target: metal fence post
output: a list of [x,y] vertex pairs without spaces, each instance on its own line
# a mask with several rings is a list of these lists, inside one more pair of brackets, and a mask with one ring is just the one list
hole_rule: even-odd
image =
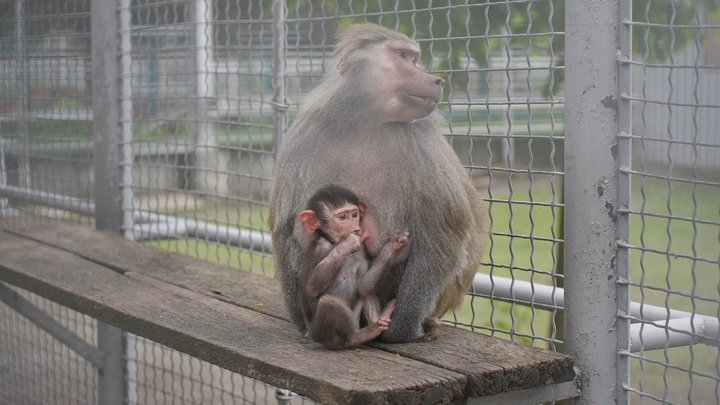
[[281,0],[273,0],[272,6],[273,24],[273,57],[272,61],[273,91],[272,105],[273,109],[273,151],[277,152],[286,129],[287,96],[286,92],[285,79],[286,41],[286,9],[285,1]]
[[32,156],[30,135],[28,129],[29,91],[28,66],[26,43],[25,35],[24,4],[22,0],[15,0],[15,55],[16,61],[14,72],[16,79],[16,89],[18,96],[18,113],[19,121],[16,135],[21,139],[23,152],[19,157],[18,167],[19,173],[19,182],[20,186],[28,189],[32,188],[31,156]]
[[208,119],[208,101],[213,95],[214,90],[213,75],[214,68],[212,15],[213,11],[212,3],[205,0],[193,0],[191,14],[192,15],[194,48],[193,55],[195,73],[193,101],[194,137],[195,146],[194,153],[194,185],[200,192],[213,194],[227,193],[227,178],[220,173],[226,170],[227,162],[223,162],[212,127]]
[[[273,153],[276,154],[279,148],[284,134],[286,130],[287,123],[286,113],[288,108],[285,81],[286,39],[286,24],[287,14],[285,0],[273,0],[272,4],[273,30],[272,72],[273,86],[273,95],[271,103],[273,110]],[[279,404],[290,404],[292,400],[293,395],[291,391],[279,388],[276,392],[276,399]]]
[[[7,178],[7,167],[5,159],[5,151],[4,147],[5,139],[0,137],[0,188],[8,185]],[[8,203],[9,199],[0,197],[0,215],[5,214],[5,212],[9,207]]]
[[[632,143],[628,135],[632,133],[632,114],[631,103],[627,96],[632,93],[631,80],[632,76],[631,65],[624,62],[632,59],[632,26],[628,23],[632,18],[632,0],[619,0],[618,5],[617,57],[618,102],[618,110],[617,114],[618,130],[616,162],[618,181],[616,212],[616,241],[630,241],[630,218],[628,213],[631,203],[632,196],[631,177],[627,169],[631,168],[632,154]],[[627,404],[629,400],[627,388],[629,383],[630,371],[630,360],[627,355],[630,351],[630,333],[631,327],[629,318],[618,316],[616,320],[617,324],[618,353],[617,360],[617,381],[616,400],[618,404]],[[630,290],[627,282],[630,277],[630,254],[627,248],[618,248],[615,263],[615,267],[617,287],[617,315],[630,313]]]
[[618,201],[617,141],[618,129],[618,43],[619,3],[599,0],[579,0],[565,3],[566,38],[565,121],[565,269],[565,324],[566,352],[572,355],[581,372],[582,396],[575,402],[583,404],[612,404],[622,397],[618,363],[619,337],[617,313],[618,309],[617,226],[619,206]]
[[[97,229],[120,234],[122,230],[122,209],[120,148],[121,142],[119,84],[119,27],[116,1],[93,0],[91,4],[92,107],[93,111],[92,135],[94,142],[94,152],[95,220]],[[123,359],[124,347],[122,330],[98,321],[97,329],[98,347],[104,354],[103,366],[99,373],[99,404],[123,404],[125,389],[123,381],[124,368]]]
[[94,0],[91,4],[92,100],[93,113],[92,134],[94,142],[94,178],[96,210],[96,229],[119,233],[122,225],[122,213],[120,181],[121,177],[120,152],[120,128],[119,79],[119,50],[117,6],[116,1],[108,1]]
[[132,80],[132,33],[131,0],[119,0],[119,20],[121,71],[121,139],[122,161],[122,178],[121,182],[122,192],[123,234],[126,239],[133,239],[133,200],[134,196],[133,187],[133,168],[134,160],[132,127],[133,121]]

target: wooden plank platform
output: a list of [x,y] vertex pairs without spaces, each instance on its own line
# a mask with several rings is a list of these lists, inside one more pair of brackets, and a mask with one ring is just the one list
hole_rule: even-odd
[[431,343],[387,344],[376,342],[357,350],[327,351],[303,337],[288,320],[278,283],[273,279],[219,266],[157,249],[81,226],[53,223],[0,232],[0,280],[35,293],[110,324],[225,368],[325,403],[445,403],[569,383],[575,378],[571,357],[451,327],[443,327],[440,337]]

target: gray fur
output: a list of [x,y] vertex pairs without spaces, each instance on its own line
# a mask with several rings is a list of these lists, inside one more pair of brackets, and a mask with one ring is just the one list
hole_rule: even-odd
[[[372,94],[374,87],[367,84],[371,75],[372,63],[344,77],[332,68],[321,84],[307,96],[299,114],[286,136],[278,152],[275,175],[270,197],[270,222],[277,268],[285,295],[286,304],[293,320],[302,331],[306,330],[298,300],[298,276],[302,266],[302,234],[296,231],[298,214],[315,191],[332,183],[348,188],[367,204],[366,218],[374,219],[378,229],[376,242],[366,247],[370,256],[376,255],[393,230],[407,230],[411,236],[411,251],[407,262],[385,272],[376,289],[383,305],[396,296],[397,304],[388,330],[381,337],[388,342],[412,341],[424,337],[422,325],[425,319],[442,316],[444,312],[459,304],[479,264],[485,237],[485,220],[482,199],[470,182],[458,158],[441,133],[442,117],[436,112],[416,121],[383,123],[373,119],[379,101]],[[337,62],[349,52],[369,52],[378,40],[376,35],[370,40],[362,35],[381,31],[381,36],[398,39],[375,25],[352,26],[338,45]],[[442,305],[438,303],[444,290],[454,290]]]

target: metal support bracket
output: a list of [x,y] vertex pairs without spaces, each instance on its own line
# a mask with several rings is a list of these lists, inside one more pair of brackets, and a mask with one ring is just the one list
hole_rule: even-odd
[[57,340],[91,363],[95,367],[100,370],[103,366],[104,362],[104,353],[84,340],[29,301],[16,292],[9,288],[4,284],[0,282],[0,300],[12,309],[36,325],[43,330],[47,332]]
[[554,384],[536,388],[511,391],[489,397],[480,397],[468,399],[467,404],[499,405],[503,404],[528,405],[535,405],[541,403],[551,402],[578,397],[581,395],[578,376],[579,371],[576,369],[576,378],[572,381],[558,384]]

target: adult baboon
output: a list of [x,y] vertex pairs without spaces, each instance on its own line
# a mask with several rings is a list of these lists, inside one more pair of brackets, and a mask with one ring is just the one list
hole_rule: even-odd
[[377,255],[394,230],[408,230],[410,237],[410,252],[407,260],[384,273],[375,290],[383,305],[397,297],[390,327],[380,337],[387,342],[411,341],[436,336],[437,319],[460,304],[478,267],[485,237],[485,223],[482,199],[472,185],[458,158],[441,133],[442,118],[435,109],[442,96],[443,80],[427,73],[416,66],[420,53],[419,46],[404,35],[373,24],[360,24],[348,27],[339,37],[332,65],[323,81],[307,95],[294,122],[279,148],[274,181],[270,197],[270,219],[276,263],[290,314],[302,331],[306,329],[298,302],[299,274],[302,268],[303,232],[298,229],[298,214],[315,191],[331,183],[350,189],[367,205],[363,220],[365,247],[370,257]]

